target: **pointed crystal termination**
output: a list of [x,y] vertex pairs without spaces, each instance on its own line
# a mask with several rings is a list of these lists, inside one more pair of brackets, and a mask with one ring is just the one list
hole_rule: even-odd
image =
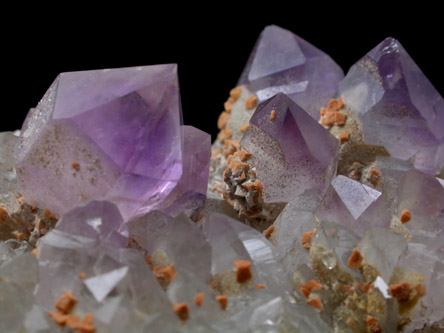
[[444,165],[444,100],[397,40],[388,37],[354,65],[350,69],[340,86],[339,92],[344,98],[346,104],[350,106],[357,115],[362,125],[365,144],[384,146],[392,156],[404,160],[412,160],[416,168],[433,175],[440,172]]
[[411,219],[407,228],[415,230],[426,230],[437,234],[444,229],[444,186],[441,184],[440,179],[420,172],[414,168],[406,172],[397,190],[398,214],[400,216],[403,210],[407,209],[411,215]]
[[289,287],[289,277],[285,268],[278,260],[278,253],[273,245],[267,241],[262,234],[248,226],[219,213],[212,213],[205,221],[202,230],[206,237],[212,248],[212,273],[217,274],[231,269],[234,260],[246,260],[251,261],[252,265],[253,276],[257,275],[255,278],[265,284],[270,292],[281,292]]
[[128,222],[128,227],[130,244],[137,244],[136,247],[146,250],[149,255],[153,255],[157,251],[164,253],[170,262],[178,270],[184,269],[195,273],[196,276],[208,283],[210,279],[211,259],[211,248],[200,229],[185,216],[181,215],[173,218],[157,211],[153,211],[145,215],[132,220]]
[[85,206],[77,207],[63,215],[63,217],[57,222],[56,229],[65,233],[93,239],[98,239],[110,245],[114,248],[124,248],[127,244],[127,239],[122,235],[127,233],[126,227],[117,207],[112,203],[104,201],[92,201]]
[[317,210],[316,214],[319,219],[335,223],[348,228],[361,235],[368,229],[372,227],[389,227],[391,217],[389,207],[384,198],[381,192],[359,182],[341,175],[332,180],[331,185]]
[[273,25],[265,28],[262,32],[249,58],[238,84],[247,84],[250,90],[257,94],[259,101],[263,101],[281,92],[286,94],[311,115],[314,119],[319,119],[319,109],[333,97],[343,77],[343,71],[329,56],[290,31]]
[[263,198],[265,203],[280,202],[289,202],[306,190],[311,189],[325,191],[335,171],[337,163],[336,156],[339,142],[292,100],[284,94],[279,94],[258,106],[250,122],[250,126],[242,138],[241,145],[252,154],[251,158],[256,169],[257,178],[263,183]]
[[[146,212],[159,206],[177,186],[182,178],[184,149],[181,122],[181,117],[176,64],[65,73],[59,75],[35,109],[31,109],[22,128],[19,146],[15,154],[16,167],[21,191],[26,201],[35,206],[48,208],[57,216],[84,202],[95,199],[111,201],[117,205],[125,220],[136,214]],[[195,171],[205,173],[206,162],[201,162]]]

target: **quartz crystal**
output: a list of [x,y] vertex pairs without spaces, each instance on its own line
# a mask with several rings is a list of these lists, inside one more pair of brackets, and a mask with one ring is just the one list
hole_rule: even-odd
[[[192,193],[205,195],[210,144],[208,135],[194,128],[181,126],[181,117],[176,64],[65,73],[58,76],[36,108],[30,111],[23,126],[15,158],[21,192],[28,203],[49,209],[58,216],[80,204],[93,199],[106,199],[117,204],[125,219],[162,206],[165,200],[169,200],[168,206],[175,204],[170,194],[178,199],[184,195],[193,197]],[[190,168],[194,168],[194,179],[190,175]]]
[[257,178],[264,184],[263,197],[265,202],[288,202],[306,190],[315,189],[323,191],[327,188],[330,181],[336,170],[336,154],[338,146],[337,140],[331,135],[292,100],[282,93],[275,96],[259,105],[250,121],[250,125],[240,143],[252,156],[252,162],[256,169]]
[[9,132],[0,133],[0,190],[1,202],[4,207],[10,211],[14,211],[17,210],[17,201],[13,199],[15,199],[15,195],[17,191],[17,177],[16,172],[14,168],[14,161],[13,157],[11,153],[13,152],[18,139],[13,133]]
[[246,84],[250,90],[256,93],[261,102],[279,93],[285,93],[314,118],[319,120],[319,109],[333,97],[343,76],[343,71],[329,56],[317,48],[291,32],[274,25],[264,28],[249,58],[246,66],[237,84],[242,85]]
[[[212,274],[224,273],[232,267],[233,261],[238,259],[251,261],[253,265],[253,273],[257,279],[257,283],[262,283],[271,290],[285,290],[289,283],[285,268],[277,262],[277,252],[265,238],[259,233],[251,228],[220,214],[214,214],[209,217],[203,227],[203,231],[212,247],[213,252],[212,257]],[[228,247],[227,244],[233,244]]]
[[[316,207],[318,206],[321,198],[321,193],[314,191],[307,191],[288,203],[273,224],[274,230],[271,237],[278,251],[280,256],[287,267],[296,270],[299,266],[310,263],[309,255],[301,241],[304,233],[312,232],[317,226],[317,220],[315,214]],[[298,222],[296,225],[294,222],[294,216],[297,216]]]
[[133,220],[128,223],[130,241],[146,251],[152,255],[156,252],[160,252],[165,255],[168,261],[175,266],[175,269],[182,269],[194,272],[199,279],[209,283],[211,275],[211,248],[201,230],[184,215],[180,215],[174,218],[159,212],[153,212]]
[[374,227],[379,226],[389,227],[391,217],[388,205],[383,199],[382,193],[364,184],[341,175],[339,175],[332,180],[331,185],[317,210],[317,214],[319,218],[330,222],[334,222],[349,228],[362,235],[370,226]]
[[387,38],[373,49],[354,65],[353,65],[340,85],[339,94],[343,95],[345,101],[358,116],[362,125],[364,140],[367,144],[384,146],[393,157],[405,160],[411,159],[415,167],[428,173],[434,174],[444,168],[444,100],[398,41],[392,38]]
[[[84,207],[76,208],[64,215],[56,228],[43,238],[39,246],[39,273],[40,281],[35,297],[38,304],[45,309],[51,310],[58,299],[66,290],[71,290],[78,299],[78,303],[75,308],[77,314],[92,313],[95,317],[97,326],[106,329],[122,315],[126,312],[128,316],[126,320],[129,326],[131,318],[137,318],[136,311],[143,313],[146,318],[167,310],[169,304],[160,286],[146,264],[142,256],[138,251],[126,248],[128,242],[125,230],[122,228],[123,220],[116,206],[107,202],[97,202],[93,201]],[[138,319],[139,325],[142,325],[143,320]],[[82,278],[78,277],[83,274]]]
[[339,86],[343,71],[325,54],[285,29],[270,25],[262,32],[239,82],[241,86],[233,88],[218,121],[219,135],[211,147],[210,136],[192,127],[182,125],[175,64],[60,74],[37,107],[29,112],[19,138],[11,132],[0,133],[0,332],[161,332],[207,333],[220,332],[271,333],[304,332],[442,332],[444,328],[444,119],[443,100],[396,40],[388,38],[353,66]]

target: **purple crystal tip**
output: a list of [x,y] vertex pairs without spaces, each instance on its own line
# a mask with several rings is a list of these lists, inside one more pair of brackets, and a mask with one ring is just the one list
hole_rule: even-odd
[[273,25],[266,27],[261,33],[238,83],[240,85],[246,84],[251,91],[255,92],[261,102],[279,93],[285,93],[314,118],[319,120],[319,111],[334,95],[344,75],[342,69],[325,53],[293,33],[277,26]]
[[353,65],[340,85],[339,94],[343,95],[346,104],[352,107],[361,121],[365,144],[384,146],[393,157],[405,160],[412,160],[415,167],[430,174],[436,174],[444,165],[444,100],[398,41],[392,38],[387,38],[354,65]]

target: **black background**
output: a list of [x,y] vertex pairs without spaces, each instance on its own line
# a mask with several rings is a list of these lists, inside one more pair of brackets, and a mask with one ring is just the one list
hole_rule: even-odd
[[266,25],[275,24],[292,31],[327,53],[347,72],[348,68],[386,37],[391,36],[398,39],[442,95],[444,91],[442,35],[444,31],[438,9],[428,8],[423,11],[415,5],[408,14],[401,13],[398,7],[381,9],[381,4],[367,3],[351,13],[334,5],[327,9],[320,3],[309,9],[295,8],[277,3],[269,3],[265,6],[252,3],[241,9],[237,3],[229,2],[219,8],[193,7],[186,6],[178,17],[172,14],[175,4],[169,2],[165,8],[159,9],[134,6],[123,9],[118,8],[111,13],[104,9],[92,12],[87,7],[77,10],[70,8],[57,13],[48,12],[43,16],[27,8],[28,16],[23,16],[21,11],[14,12],[6,23],[2,23],[3,82],[1,131],[19,129],[29,108],[36,105],[59,72],[168,63],[178,63],[184,122],[211,133],[214,139],[217,132],[216,123],[229,91],[236,83],[260,32]]

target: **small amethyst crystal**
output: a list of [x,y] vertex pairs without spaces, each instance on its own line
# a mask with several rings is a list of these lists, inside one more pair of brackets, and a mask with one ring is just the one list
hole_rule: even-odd
[[314,118],[319,120],[319,111],[334,95],[343,77],[343,71],[329,56],[290,31],[273,25],[265,28],[261,34],[250,56],[247,64],[239,80],[238,85],[247,85],[250,91],[254,92],[258,97],[259,101],[263,101],[279,93],[285,93]]
[[335,172],[338,141],[330,134],[291,99],[283,94],[279,94],[258,106],[250,121],[250,125],[241,141],[241,145],[252,154],[251,158],[256,168],[257,177],[263,184],[263,194],[264,202],[288,202],[304,192],[305,190],[316,189],[323,191],[328,187],[329,183]]
[[[187,197],[193,197],[192,193],[199,193],[204,196],[207,182],[210,144],[208,135],[191,127],[182,128],[176,64],[151,66],[63,73],[58,76],[36,108],[30,111],[23,126],[19,145],[15,155],[17,173],[21,191],[26,201],[35,206],[47,208],[59,215],[86,201],[97,199],[106,199],[116,204],[125,218],[146,212],[155,208],[162,209],[165,199],[170,209],[174,202],[169,196],[172,192],[177,199],[188,192]],[[184,142],[184,136],[188,143],[197,140],[200,144],[194,147]],[[191,178],[189,168],[194,168],[196,180]],[[193,185],[187,184],[192,179]]]

